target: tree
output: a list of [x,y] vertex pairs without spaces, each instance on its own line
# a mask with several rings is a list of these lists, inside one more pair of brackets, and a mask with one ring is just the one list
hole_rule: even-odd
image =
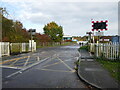
[[36,41],[41,42],[50,42],[51,40],[49,36],[45,34],[36,33],[36,34],[34,38]]
[[15,43],[20,42],[28,42],[29,38],[30,40],[30,36],[29,33],[25,30],[27,29],[23,28],[23,26],[21,22],[19,21],[14,21],[7,18],[3,16],[2,17],[2,41],[7,42],[17,42]]
[[60,42],[62,40],[63,34],[63,30],[62,26],[58,26],[55,22],[51,22],[49,23],[46,25],[45,25],[43,29],[45,34],[49,36],[50,37],[52,41],[56,42]]

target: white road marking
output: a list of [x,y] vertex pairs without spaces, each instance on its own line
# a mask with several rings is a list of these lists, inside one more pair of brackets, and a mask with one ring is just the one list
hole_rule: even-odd
[[23,66],[23,67],[26,66],[30,58],[30,57],[29,55],[24,65]]
[[5,66],[1,65],[3,66],[0,66],[2,68],[6,68],[17,69],[23,69],[18,67],[17,67]]
[[44,59],[39,61],[39,62],[33,64],[25,68],[23,68],[20,70],[7,76],[6,78],[12,77],[13,76],[24,71],[25,70],[34,66],[42,62],[47,60],[47,59],[51,57],[48,57]]
[[57,57],[66,67],[72,71],[74,70],[69,66],[62,60],[58,57]]
[[[51,66],[62,63],[63,62],[59,61],[58,62],[51,64],[49,64],[42,67],[47,67]],[[64,60],[64,62],[72,61],[74,60],[69,59],[68,60]],[[55,59],[55,58],[54,57],[54,59]]]
[[46,64],[55,59],[57,57],[55,55],[57,54],[54,54],[53,57],[50,57],[52,58],[45,63]]
[[76,71],[74,70],[70,71],[58,70],[46,69],[41,69],[39,70],[49,71],[60,72],[68,72],[72,73]]
[[43,66],[44,67],[52,66],[58,64],[63,63],[60,61],[52,64],[51,64]]

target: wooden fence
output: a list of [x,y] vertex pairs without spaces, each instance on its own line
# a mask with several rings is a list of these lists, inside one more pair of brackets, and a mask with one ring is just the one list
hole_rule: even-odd
[[97,57],[100,57],[112,60],[114,60],[118,59],[116,60],[120,59],[120,43],[97,43],[99,44],[95,43],[91,43],[89,44],[90,48],[90,52],[95,53],[93,54]]
[[32,46],[31,48],[31,43],[14,43],[4,42],[0,42],[0,58],[2,56],[6,56],[7,55],[8,56],[12,53],[19,53],[32,51],[36,51],[36,42],[34,42],[33,41]]

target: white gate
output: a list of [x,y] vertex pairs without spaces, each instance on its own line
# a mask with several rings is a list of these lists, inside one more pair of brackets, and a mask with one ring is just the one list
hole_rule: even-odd
[[9,42],[0,42],[0,57],[3,56],[7,55],[8,57],[10,55],[10,51]]
[[8,55],[7,56],[11,55],[9,54],[12,53],[19,53],[31,51],[36,51],[36,42],[33,41],[32,43],[32,47],[31,48],[31,43],[30,42],[28,43],[14,43],[4,42],[0,42],[0,57]]

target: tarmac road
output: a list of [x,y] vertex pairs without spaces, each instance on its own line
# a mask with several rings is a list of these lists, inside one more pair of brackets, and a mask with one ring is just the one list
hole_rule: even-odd
[[[73,45],[69,46],[65,46],[48,48],[43,48],[36,51],[38,52],[32,53],[28,53],[18,56],[18,59],[17,56],[10,59],[9,61],[7,58],[3,64],[2,70],[3,74],[2,76],[3,78],[3,82],[2,84],[3,88],[87,88],[84,84],[84,83],[80,81],[74,69],[75,65],[75,63],[74,62],[78,60],[79,54],[77,50],[80,47],[77,45]],[[37,65],[34,65],[32,64],[37,63]],[[33,65],[29,68],[26,68],[30,66],[31,65]],[[15,73],[18,72],[17,74]],[[14,59],[16,60],[13,60]]]

